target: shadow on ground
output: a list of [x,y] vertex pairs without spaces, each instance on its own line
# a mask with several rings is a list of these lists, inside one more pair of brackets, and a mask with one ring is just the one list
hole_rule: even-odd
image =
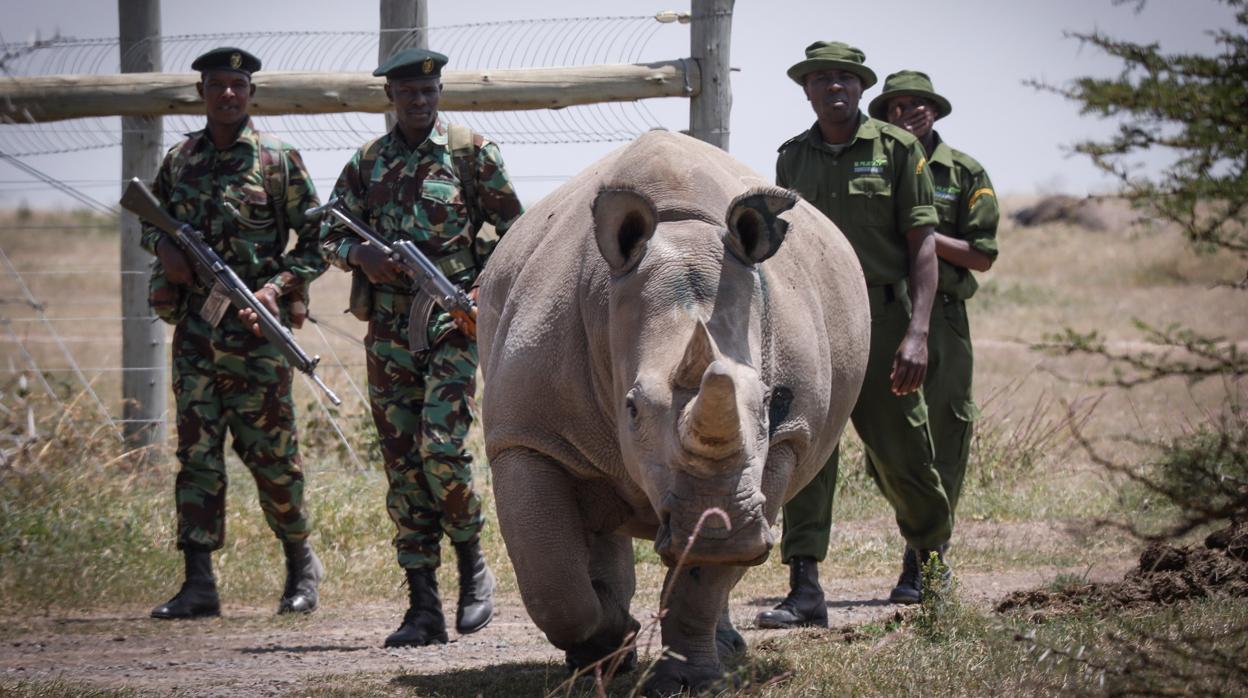
[[[830,609],[846,609],[880,607],[892,605],[887,599],[877,598],[869,599],[848,599],[827,601],[826,606]],[[772,597],[756,597],[746,602],[752,606],[772,608],[784,600],[784,597]]]
[[[390,681],[391,685],[420,696],[437,696],[441,698],[475,698],[479,696],[542,696],[552,691],[570,676],[564,666],[549,662],[514,662],[473,669],[453,670],[439,673],[421,674],[408,674],[397,676]],[[592,686],[587,682],[578,684],[578,688],[585,687],[573,695],[592,695]],[[618,682],[631,686],[631,676],[624,676]]]

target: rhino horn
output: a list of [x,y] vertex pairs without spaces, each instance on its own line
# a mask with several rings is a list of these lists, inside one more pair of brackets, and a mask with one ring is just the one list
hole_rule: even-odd
[[691,337],[686,347],[683,357],[674,374],[673,382],[676,387],[687,389],[696,389],[702,384],[704,373],[717,356],[717,348],[708,328],[703,320],[698,319]]
[[714,459],[724,458],[740,451],[742,447],[742,439],[735,381],[726,364],[716,360],[708,366],[702,378],[699,391],[686,407],[680,421],[680,440],[685,449],[695,454]]

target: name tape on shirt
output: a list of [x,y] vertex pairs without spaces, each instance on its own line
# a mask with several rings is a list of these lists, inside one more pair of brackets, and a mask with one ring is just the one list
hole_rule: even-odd
[[863,174],[883,174],[888,163],[887,159],[876,159],[870,160],[855,161],[851,172],[856,175]]

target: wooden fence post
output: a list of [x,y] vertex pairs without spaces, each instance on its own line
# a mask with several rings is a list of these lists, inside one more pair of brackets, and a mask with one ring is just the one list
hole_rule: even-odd
[[[426,0],[380,0],[379,64],[390,56],[399,47],[406,48],[411,47],[428,48],[428,9]],[[387,130],[393,129],[394,119],[392,112],[387,112],[385,117]],[[407,34],[397,30],[419,28]]]
[[[123,431],[130,448],[164,443],[166,437],[167,381],[164,324],[152,318],[147,296],[151,257],[140,246],[141,227],[138,218],[124,211],[120,218],[122,327],[122,363]],[[118,0],[121,72],[158,72],[162,69],[159,0]],[[154,179],[162,156],[162,116],[122,117],[122,182],[134,176],[149,183]]]
[[732,18],[734,0],[692,0],[691,56],[699,64],[701,76],[701,89],[690,99],[690,135],[729,151],[730,119],[732,100],[730,77],[730,53]]

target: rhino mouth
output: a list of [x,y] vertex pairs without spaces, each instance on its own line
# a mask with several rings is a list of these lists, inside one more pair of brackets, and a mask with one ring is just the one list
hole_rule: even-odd
[[[661,523],[655,539],[655,550],[669,567],[679,565],[683,556],[685,564],[721,564],[754,565],[764,562],[775,540],[764,514],[765,497],[761,492],[753,491],[730,496],[704,495],[679,496],[670,492],[664,499]],[[716,513],[702,514],[712,509],[717,509],[727,514],[728,522]]]

